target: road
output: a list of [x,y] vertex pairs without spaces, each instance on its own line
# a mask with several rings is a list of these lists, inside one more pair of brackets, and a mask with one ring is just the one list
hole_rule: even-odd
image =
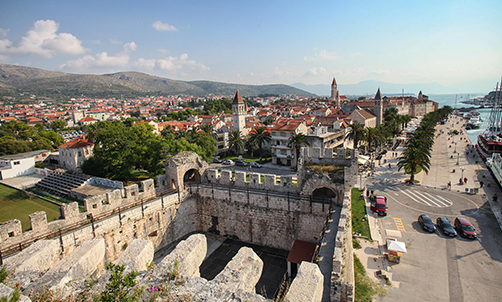
[[[388,266],[388,272],[392,273],[392,283],[398,287],[388,289],[388,296],[381,298],[382,301],[502,301],[502,230],[491,208],[500,213],[500,204],[487,201],[494,193],[501,194],[499,189],[478,157],[474,156],[466,135],[449,135],[448,130],[461,128],[462,121],[458,118],[454,118],[445,125],[438,125],[431,160],[431,168],[428,174],[422,172],[416,176],[421,185],[408,185],[403,183],[408,176],[395,168],[402,148],[396,150],[398,154],[394,157],[390,151],[384,158],[392,167],[376,166],[375,177],[363,178],[363,184],[369,189],[388,197],[388,216],[376,220],[370,219],[370,226],[376,225],[380,230],[382,245],[387,236],[401,236],[400,240],[405,242],[408,251],[398,264],[386,262]],[[471,222],[480,236],[476,241],[459,237],[453,238],[446,237],[438,231],[432,234],[423,231],[417,223],[417,219],[420,214],[427,214],[435,221],[438,216],[447,217],[452,223],[457,216],[463,216]],[[466,190],[480,188],[480,180],[487,184],[476,194],[467,194]],[[459,177],[468,177],[468,185],[458,183]],[[452,184],[450,192],[446,186],[449,180]]]
[[[384,230],[401,231],[401,241],[405,241],[408,251],[399,264],[389,264],[389,271],[393,273],[393,278],[400,283],[400,289],[389,289],[389,295],[381,301],[499,301],[502,294],[502,256],[500,248],[502,244],[499,227],[490,209],[479,195],[470,195],[444,190],[405,185],[387,185],[383,183],[376,183],[371,187],[378,194],[388,196],[389,216],[379,219],[379,226]],[[461,237],[449,238],[437,231],[433,234],[424,232],[416,222],[418,216],[424,212],[434,220],[440,216],[447,217],[452,223],[456,216],[464,216],[473,224],[479,235],[478,240],[469,240]]]

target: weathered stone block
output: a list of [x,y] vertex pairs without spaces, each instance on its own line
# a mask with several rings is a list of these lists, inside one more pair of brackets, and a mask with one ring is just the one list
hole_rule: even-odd
[[30,215],[29,216],[31,228],[34,232],[43,232],[47,231],[48,228],[47,223],[47,219],[46,212],[44,211],[39,211],[41,212],[36,212]]
[[66,257],[58,263],[41,278],[26,288],[23,293],[27,294],[32,291],[35,292],[42,287],[53,290],[63,287],[68,282],[73,280],[84,279],[92,274],[99,266],[104,264],[105,248],[105,243],[104,239],[93,239],[85,242],[74,250]]
[[152,243],[148,240],[134,239],[128,246],[125,250],[114,263],[118,265],[122,265],[126,266],[127,270],[136,271],[138,272],[147,270],[147,266],[152,262],[154,254],[154,248]]
[[178,269],[181,276],[200,276],[199,268],[205,258],[207,251],[207,240],[204,234],[194,234],[185,240],[180,242],[175,249],[160,262],[158,266],[159,268],[157,271],[161,273],[167,274],[170,268],[174,265],[175,261],[178,261]]
[[263,262],[250,247],[242,247],[236,255],[226,266],[223,271],[214,278],[210,283],[220,286],[230,292],[235,292],[240,289],[249,292],[255,292],[255,286],[259,279],[260,279],[263,267]]
[[21,236],[22,232],[22,226],[20,220],[14,219],[0,224],[0,236],[1,238],[0,242],[6,240],[11,237]]
[[[14,294],[14,289],[11,288],[7,286],[2,283],[0,283],[0,297],[7,297],[7,301],[11,301],[10,300],[12,297],[13,292]],[[27,296],[21,295],[21,296],[18,301],[17,299],[16,301],[23,302],[31,302],[31,301]]]
[[231,171],[227,170],[222,170],[221,172],[220,179],[219,183],[223,185],[229,185],[231,180],[231,175],[232,177]]
[[78,202],[72,202],[68,204],[64,204],[61,208],[62,215],[63,219],[67,220],[70,222],[78,218],[79,214]]
[[44,271],[52,267],[56,262],[61,250],[58,240],[42,240],[34,243],[30,246],[14,256],[5,259],[5,264],[8,270],[13,271],[20,272],[33,270],[38,271]]
[[324,278],[317,264],[306,262],[302,262],[299,267],[297,275],[293,281],[286,296],[286,301],[293,302],[318,302],[322,300],[323,290],[323,284]]

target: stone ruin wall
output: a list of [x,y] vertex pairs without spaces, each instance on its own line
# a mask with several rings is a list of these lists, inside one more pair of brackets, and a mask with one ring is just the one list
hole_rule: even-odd
[[[15,226],[18,230],[17,236],[7,237],[0,243],[3,248],[31,240],[37,236],[52,231],[56,231],[60,228],[80,221],[87,223],[79,228],[62,234],[61,241],[56,233],[60,248],[66,255],[83,242],[96,237],[105,239],[107,260],[113,261],[130,242],[135,239],[147,239],[153,243],[156,250],[164,247],[191,233],[196,232],[201,228],[197,214],[197,206],[195,198],[188,198],[180,201],[178,194],[171,194],[145,202],[143,208],[139,206],[122,211],[120,217],[117,211],[107,218],[94,222],[94,229],[87,216],[91,213],[96,214],[105,209],[109,210],[111,205],[121,205],[122,199],[112,201],[110,205],[103,205],[99,203],[97,208],[90,207],[91,212],[79,213],[78,206],[76,202],[62,206],[62,210],[66,218],[47,223],[45,212],[40,212],[30,215],[33,230],[21,233],[21,223],[17,220],[10,221],[0,227],[2,233],[9,231]],[[94,202],[101,199],[99,198],[93,198]],[[87,202],[91,205],[96,203]]]
[[[214,279],[210,281],[200,277],[200,267],[207,253],[207,238],[202,234],[194,234],[179,243],[171,253],[155,264],[153,269],[148,268],[154,257],[153,245],[150,241],[134,239],[113,263],[125,266],[127,272],[133,270],[139,271],[138,278],[139,286],[149,289],[164,284],[165,276],[170,273],[174,260],[178,261],[179,276],[184,282],[169,282],[169,299],[190,298],[191,301],[236,301],[264,302],[268,300],[255,292],[257,283],[261,276],[263,268],[263,261],[251,248],[243,247]],[[7,282],[7,286],[0,283],[0,296],[11,298],[16,282],[24,294],[19,301],[30,301],[27,295],[45,288],[51,290],[55,299],[65,299],[69,296],[82,295],[85,290],[91,295],[98,294],[104,290],[111,273],[103,270],[105,259],[105,244],[103,239],[92,239],[82,243],[78,248],[62,259],[57,259],[57,240],[45,240],[39,241],[15,256],[8,259],[6,264],[9,270],[15,271],[12,279]],[[321,302],[324,278],[316,264],[303,262],[298,269],[298,273],[285,297],[285,301],[296,302]],[[152,291],[146,290],[140,297],[143,301],[154,299]],[[97,282],[91,286],[88,282],[91,275]],[[161,295],[160,299],[167,298]]]
[[[84,242],[93,238],[104,238],[106,249],[106,261],[114,261],[133,239],[148,239],[157,250],[170,244],[191,233],[202,231],[210,231],[213,226],[213,216],[218,218],[217,230],[221,235],[236,236],[242,241],[289,250],[295,239],[310,241],[320,239],[324,221],[329,213],[328,206],[313,202],[311,207],[309,201],[296,198],[287,198],[287,194],[299,196],[301,185],[293,186],[291,177],[278,177],[274,175],[264,175],[265,180],[262,184],[260,173],[249,173],[250,180],[246,181],[246,172],[235,172],[235,179],[231,180],[231,172],[208,169],[206,165],[191,161],[190,165],[201,168],[202,174],[200,179],[205,185],[195,186],[161,198],[155,198],[155,194],[183,184],[183,174],[179,171],[171,171],[156,179],[158,187],[154,187],[154,180],[150,179],[139,184],[126,187],[122,190],[114,190],[105,194],[86,198],[85,203],[86,212],[80,214],[77,203],[68,204],[61,207],[62,219],[48,223],[44,211],[30,215],[32,230],[22,233],[21,224],[17,219],[0,225],[0,243],[2,247],[10,246],[30,239],[45,232],[54,231],[79,221],[88,220],[88,214],[98,215],[141,200],[152,198],[141,206],[122,211],[120,219],[118,213],[94,223],[94,231],[90,223],[80,228],[62,235],[63,254],[67,254]],[[337,301],[349,301],[353,290],[350,277],[342,276],[342,268],[352,264],[352,256],[342,247],[351,245],[350,208],[350,199],[345,196],[333,261],[332,296]],[[346,173],[358,168],[353,163],[358,160],[356,151],[350,159],[340,158],[346,153],[344,149],[336,160],[349,165],[346,169]],[[232,186],[281,193],[274,196],[232,191]],[[350,182],[338,186],[335,191],[338,195],[350,187]],[[326,159],[309,156],[309,158],[321,163]],[[346,182],[355,180],[357,176],[345,177]],[[222,185],[228,186],[230,190],[222,188]],[[196,193],[197,197],[191,197],[191,193]],[[335,297],[346,297],[341,300]],[[324,150],[324,154],[332,152]],[[275,182],[280,179],[279,185]]]
[[330,293],[331,301],[335,301],[350,302],[354,301],[355,285],[353,252],[352,233],[351,195],[350,191],[344,194],[344,199],[343,206],[341,211],[333,256],[333,266],[331,280],[331,288]]
[[[236,237],[245,242],[287,250],[291,248],[295,239],[307,241],[320,241],[324,221],[329,212],[329,205],[325,205],[324,212],[321,204],[313,203],[311,208],[308,200],[289,199],[289,203],[286,196],[279,197],[273,196],[249,194],[249,199],[246,192],[232,192],[219,188],[200,187],[198,191],[198,212],[202,232],[217,231],[220,235]],[[213,231],[213,217],[217,218],[218,224]]]

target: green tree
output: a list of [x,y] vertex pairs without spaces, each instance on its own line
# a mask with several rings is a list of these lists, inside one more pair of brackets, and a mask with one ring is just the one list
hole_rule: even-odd
[[297,162],[299,158],[299,152],[302,146],[309,146],[309,144],[307,140],[307,137],[302,133],[293,133],[288,142],[288,147],[291,148],[295,149],[295,154]]
[[[137,271],[133,271],[129,273],[124,275],[125,267],[124,265],[114,265],[113,263],[109,263],[106,269],[112,271],[111,275],[106,286],[105,291],[102,292],[100,296],[100,302],[126,302],[139,301],[141,293],[144,291],[137,286],[137,281],[135,280],[138,275]],[[128,292],[135,287],[137,288],[128,296]]]
[[364,137],[364,130],[363,126],[359,123],[356,122],[349,125],[349,132],[346,137],[349,140],[353,142],[354,148],[354,149],[358,149],[359,141],[363,139]]
[[238,130],[234,130],[230,132],[229,141],[229,148],[230,150],[234,150],[234,153],[237,155],[241,153],[241,151],[244,147],[244,140],[242,136],[241,137],[241,132]]
[[63,120],[56,120],[50,123],[50,128],[57,132],[62,129],[66,128],[66,122]]

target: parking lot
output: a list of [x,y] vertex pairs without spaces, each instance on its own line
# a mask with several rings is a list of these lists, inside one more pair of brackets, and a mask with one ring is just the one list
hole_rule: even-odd
[[[424,187],[404,185],[388,185],[379,181],[370,187],[376,194],[388,196],[388,216],[377,218],[377,223],[383,235],[402,236],[399,240],[405,242],[408,252],[403,254],[400,264],[388,263],[388,271],[393,273],[392,282],[398,284],[398,288],[389,290],[387,297],[382,298],[382,301],[499,301],[502,294],[502,252],[500,248],[502,244],[499,226],[490,208],[481,196]],[[479,239],[473,240],[458,236],[453,238],[443,235],[438,229],[434,233],[424,232],[416,220],[420,214],[427,214],[434,222],[439,216],[448,218],[452,224],[456,216],[466,217],[476,229]]]

